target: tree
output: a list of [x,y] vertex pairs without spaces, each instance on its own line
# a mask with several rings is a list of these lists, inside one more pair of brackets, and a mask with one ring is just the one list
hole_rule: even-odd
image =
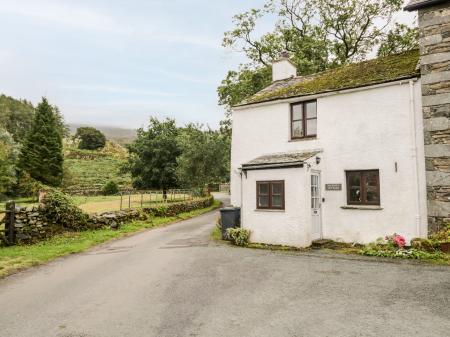
[[42,98],[42,101],[38,104],[31,129],[26,138],[21,152],[19,164],[22,171],[29,174],[33,178],[47,185],[53,186],[57,186],[61,185],[63,174],[63,156],[62,135],[58,125],[57,113],[54,108],[48,102],[46,98]]
[[18,148],[11,135],[5,130],[0,128],[0,194],[4,194],[4,193],[9,191],[11,187],[15,184],[16,180],[16,162],[18,155]]
[[[26,100],[20,100],[4,95],[0,95],[0,127],[4,128],[13,138],[16,143],[22,143],[25,139],[31,128],[35,112],[35,108],[32,103]],[[57,122],[57,127],[63,138],[68,136],[69,130],[62,115],[59,111],[58,107],[54,106]]]
[[131,173],[133,180],[133,187],[142,189],[155,188],[164,190],[178,186],[176,175],[177,159],[181,152],[177,140],[179,132],[174,119],[168,119],[161,121],[152,117],[147,130],[142,129],[138,129],[137,138],[132,144],[128,145],[129,157],[128,164],[123,168]]
[[74,137],[80,140],[78,147],[80,149],[93,150],[103,149],[106,143],[106,138],[104,134],[96,128],[92,127],[81,127],[77,129],[77,131]]
[[[242,52],[247,56],[249,63],[241,66],[239,70],[229,72],[218,88],[219,102],[229,110],[232,106],[260,90],[261,86],[270,83],[270,64],[279,57],[281,51],[286,50],[290,52],[292,61],[297,67],[299,74],[306,75],[322,71],[365,58],[370,51],[377,45],[391,19],[394,12],[399,10],[402,4],[401,0],[270,0],[260,9],[253,9],[247,12],[236,15],[233,19],[235,27],[224,35],[223,46]],[[255,34],[258,20],[269,15],[274,15],[278,18],[273,31],[260,35]]]
[[176,171],[179,182],[186,187],[202,187],[206,184],[221,182],[229,180],[230,152],[230,140],[227,134],[209,129],[203,130],[202,125],[194,124],[188,124],[185,128],[181,130],[178,139],[179,145],[181,149],[181,154],[177,159],[178,167]]
[[8,96],[0,95],[0,126],[12,136],[15,142],[22,142],[31,128],[32,120],[33,122],[35,108],[31,103],[25,100],[18,100]]
[[380,46],[378,50],[378,56],[385,56],[393,54],[397,54],[419,48],[419,32],[417,27],[409,27],[403,24],[395,24],[394,28],[390,30],[386,36],[381,40]]

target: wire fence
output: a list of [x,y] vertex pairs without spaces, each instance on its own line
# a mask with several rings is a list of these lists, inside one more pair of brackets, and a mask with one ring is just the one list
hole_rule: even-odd
[[[136,209],[152,207],[159,204],[193,200],[204,196],[207,192],[197,189],[172,189],[164,191],[160,190],[133,190],[129,189],[113,195],[73,195],[71,196],[77,206],[87,213],[99,213],[111,211],[116,211],[130,209]],[[37,206],[38,202],[36,198],[30,198],[26,199],[19,199],[15,201],[23,207],[28,207]],[[1,212],[5,210],[5,203],[0,203],[0,219],[0,223],[5,214]]]

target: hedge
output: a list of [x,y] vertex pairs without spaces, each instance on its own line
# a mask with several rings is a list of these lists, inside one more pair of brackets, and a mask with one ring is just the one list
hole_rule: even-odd
[[143,212],[153,216],[160,217],[166,217],[175,216],[181,213],[188,212],[199,209],[206,208],[212,205],[215,199],[211,196],[208,197],[187,201],[162,204],[148,208],[144,208]]

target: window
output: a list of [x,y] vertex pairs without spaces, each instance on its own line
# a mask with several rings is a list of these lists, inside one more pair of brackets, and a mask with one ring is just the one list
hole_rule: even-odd
[[293,104],[291,106],[291,139],[296,139],[310,137],[315,137],[317,133],[317,101],[309,101]]
[[257,183],[257,209],[284,209],[284,181],[261,181]]
[[347,203],[350,205],[380,205],[380,193],[379,174],[379,170],[365,170],[363,171],[346,171],[347,185]]

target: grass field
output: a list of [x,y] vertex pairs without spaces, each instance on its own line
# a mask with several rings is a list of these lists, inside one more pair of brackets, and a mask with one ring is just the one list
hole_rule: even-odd
[[96,245],[137,232],[147,229],[163,226],[172,223],[176,221],[191,218],[203,214],[219,207],[221,202],[215,200],[213,205],[207,208],[185,213],[182,213],[175,217],[154,217],[150,221],[142,222],[134,222],[123,225],[118,230],[104,229],[79,232],[69,232],[52,238],[33,245],[25,245],[0,248],[0,278],[22,269],[45,263],[56,258],[83,251]]

